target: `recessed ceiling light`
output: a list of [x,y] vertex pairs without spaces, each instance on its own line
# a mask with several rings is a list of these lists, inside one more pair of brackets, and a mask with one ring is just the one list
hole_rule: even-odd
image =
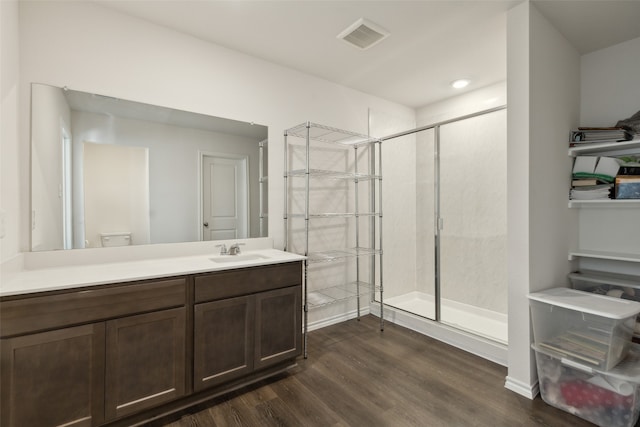
[[460,89],[465,87],[469,85],[470,81],[471,80],[465,79],[459,79],[452,82],[451,85],[453,88]]

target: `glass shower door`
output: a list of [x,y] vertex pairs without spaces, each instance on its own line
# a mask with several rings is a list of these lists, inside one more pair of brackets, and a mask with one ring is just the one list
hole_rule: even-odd
[[383,206],[385,230],[384,249],[384,261],[385,305],[416,315],[434,320],[436,319],[435,264],[435,173],[434,129],[430,129],[403,136],[383,143],[384,175],[384,193]]
[[440,257],[439,269],[441,322],[501,342],[507,343],[507,287],[506,254],[507,240],[506,217],[506,110],[501,110],[441,126],[439,132],[439,201],[441,222],[439,231]]

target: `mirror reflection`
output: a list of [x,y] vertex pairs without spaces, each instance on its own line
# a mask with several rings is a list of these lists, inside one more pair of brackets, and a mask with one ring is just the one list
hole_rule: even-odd
[[267,126],[214,117],[40,84],[32,84],[32,250],[37,251],[259,237],[267,236]]

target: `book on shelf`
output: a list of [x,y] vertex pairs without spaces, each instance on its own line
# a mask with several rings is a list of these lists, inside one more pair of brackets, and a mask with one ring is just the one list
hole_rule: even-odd
[[598,184],[596,185],[584,186],[580,186],[572,188],[570,192],[570,199],[575,200],[601,200],[610,199],[612,194],[612,189],[614,188],[614,184]]
[[572,176],[573,179],[594,179],[608,183],[613,183],[620,168],[620,162],[617,158],[611,157],[583,156],[577,156],[574,161]]
[[640,165],[632,165],[622,164],[619,171],[618,175],[640,175]]
[[596,178],[586,178],[578,179],[580,178],[577,179],[573,179],[572,182],[572,187],[592,186],[595,185],[601,184],[604,182]]
[[625,155],[618,158],[622,161],[618,175],[640,175],[640,155]]
[[625,129],[620,127],[578,127],[578,128],[570,132],[570,146],[575,146],[581,144],[611,142],[618,142],[631,140],[634,138],[634,134]]
[[616,177],[615,184],[615,199],[640,199],[640,175],[620,175]]

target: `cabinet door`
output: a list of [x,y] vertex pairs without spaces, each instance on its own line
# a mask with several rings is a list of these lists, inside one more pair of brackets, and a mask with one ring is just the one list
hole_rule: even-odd
[[117,319],[106,322],[106,374],[105,413],[108,420],[130,414],[174,399],[185,394],[185,308],[177,308]]
[[256,295],[256,327],[255,350],[255,368],[259,369],[285,360],[297,357],[301,354],[302,329],[301,318],[301,286],[295,286],[262,293]]
[[254,296],[245,296],[204,303],[195,305],[194,318],[194,389],[198,391],[250,373],[253,369],[253,348],[255,301]]
[[6,427],[39,426],[87,426],[99,424],[103,421],[104,377],[104,323],[99,323],[57,330],[2,340],[1,375],[1,424]]

